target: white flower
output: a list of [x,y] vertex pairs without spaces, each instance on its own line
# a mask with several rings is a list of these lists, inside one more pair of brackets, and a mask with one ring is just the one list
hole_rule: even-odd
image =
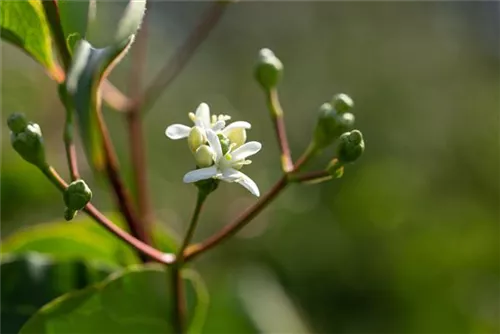
[[[250,123],[242,121],[233,122],[226,127],[226,123],[230,118],[230,116],[224,115],[210,115],[210,111],[209,106],[205,103],[201,103],[196,110],[195,113],[189,113],[189,117],[193,122],[195,127],[198,127],[202,133],[206,135],[206,130],[211,130],[217,133],[221,133],[227,136],[231,135],[236,129],[250,129],[251,127]],[[168,127],[165,133],[168,138],[175,140],[187,138],[193,128],[182,124],[173,124]]]
[[188,172],[182,180],[186,183],[191,183],[206,179],[214,178],[229,182],[235,182],[240,184],[256,196],[260,196],[259,189],[253,180],[243,173],[238,170],[244,165],[252,163],[246,158],[259,152],[262,146],[261,143],[254,141],[246,143],[232,151],[233,145],[227,153],[223,154],[221,145],[217,134],[209,128],[206,133],[211,152],[214,165]]

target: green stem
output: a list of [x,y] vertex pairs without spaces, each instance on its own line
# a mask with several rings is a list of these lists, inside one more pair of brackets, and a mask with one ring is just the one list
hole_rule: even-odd
[[178,259],[182,261],[182,256],[184,251],[188,246],[192,239],[197,226],[200,214],[207,196],[204,192],[198,190],[198,194],[196,203],[188,230],[186,234],[183,242],[179,250],[178,255]]
[[274,126],[281,154],[281,160],[282,170],[286,173],[292,171],[293,167],[293,163],[291,158],[291,154],[288,143],[284,121],[283,113],[276,88],[273,88],[266,92],[266,98],[268,107],[270,111]]

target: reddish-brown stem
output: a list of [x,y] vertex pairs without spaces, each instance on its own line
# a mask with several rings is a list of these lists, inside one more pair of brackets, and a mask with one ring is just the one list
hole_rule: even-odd
[[268,205],[277,197],[286,186],[288,184],[286,174],[273,186],[271,190],[262,197],[252,206],[245,211],[234,221],[224,227],[218,232],[201,243],[188,247],[184,253],[185,262],[191,260],[198,255],[214,247],[234,235],[245,226]]
[[[107,175],[115,194],[117,205],[122,213],[128,225],[133,236],[147,244],[151,244],[150,236],[145,227],[139,219],[135,211],[129,194],[121,178],[118,165],[118,160],[106,126],[100,111],[100,105],[97,112],[99,127],[103,141],[103,145]],[[145,261],[148,259],[143,256],[141,258]]]
[[[163,264],[171,264],[175,262],[175,254],[164,253],[148,245],[129,234],[120,228],[107,218],[96,208],[89,202],[83,210],[101,225],[120,239],[128,244],[146,257]],[[41,170],[48,178],[59,190],[64,191],[68,185],[60,175],[56,172],[54,168],[48,166]]]
[[76,149],[74,143],[69,141],[65,141],[65,147],[68,164],[71,178],[74,181],[79,179],[80,175],[78,169],[77,160]]
[[[141,119],[141,114],[140,105],[134,104],[126,115],[129,137],[129,142],[131,165],[132,165],[138,212],[142,222],[145,226],[148,230],[152,217],[152,213],[148,188],[147,170],[146,149],[145,141]],[[147,41],[147,22],[146,19],[142,22],[142,26],[137,38],[135,46],[132,51],[132,66],[130,78],[129,92],[132,100],[138,99],[141,87],[141,75],[143,71],[146,59]]]
[[154,104],[164,90],[170,85],[192,57],[197,49],[206,38],[219,21],[229,3],[228,1],[214,1],[206,11],[202,15],[199,22],[183,44],[177,49],[175,53],[158,73],[144,93],[143,97],[133,103],[141,105],[145,108],[150,109]]
[[174,328],[176,334],[180,334],[184,333],[186,310],[186,305],[184,293],[184,286],[182,277],[181,272],[181,264],[175,263],[172,268],[171,273],[172,286],[173,304],[172,320]]
[[41,2],[42,3],[54,40],[56,46],[61,60],[63,64],[65,71],[69,69],[71,62],[71,55],[67,46],[66,41],[60,20],[59,9],[57,4],[57,0],[46,0]]
[[274,125],[275,131],[280,149],[282,169],[286,173],[290,172],[293,168],[293,164],[290,151],[285,128],[283,113],[279,100],[277,89],[273,88],[268,91],[267,96],[267,101],[268,105]]

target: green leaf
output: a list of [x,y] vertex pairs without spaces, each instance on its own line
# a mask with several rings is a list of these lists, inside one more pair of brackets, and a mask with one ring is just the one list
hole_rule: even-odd
[[[105,281],[78,292],[67,294],[46,305],[35,314],[20,331],[21,334],[68,333],[163,333],[174,333],[171,324],[172,296],[170,276],[163,266],[155,265],[146,265],[127,269],[122,273],[112,275]],[[187,304],[189,318],[191,318],[196,306],[196,301],[192,299],[197,295],[190,280],[185,280],[185,285],[188,299]]]
[[18,333],[23,324],[41,307],[52,300],[66,293],[85,288],[89,285],[101,281],[112,272],[112,268],[104,266],[93,266],[83,261],[61,261],[55,262],[51,257],[35,253],[19,256],[3,255],[0,265],[1,297],[1,325],[0,332],[5,333]]
[[[35,226],[22,229],[2,241],[1,254],[12,253],[21,254],[33,252],[37,252],[50,255],[59,260],[79,259],[91,262],[98,262],[117,267],[140,263],[136,253],[133,249],[90,218],[84,216],[80,216],[70,223],[64,221],[40,224]],[[153,229],[153,237],[156,247],[165,252],[173,252],[178,248],[177,240],[169,230],[160,224],[154,224]],[[114,223],[125,229],[125,223],[121,220],[120,215],[107,215]]]
[[193,289],[193,291],[196,295],[196,304],[194,307],[194,311],[192,315],[188,329],[188,334],[197,334],[201,333],[205,322],[209,304],[209,293],[204,281],[201,277],[197,272],[193,270],[188,269],[181,272],[184,279],[191,281]]
[[81,0],[77,1],[71,0],[58,0],[57,4],[59,11],[60,19],[67,45],[70,51],[73,52],[77,41],[81,39],[85,39],[86,35],[89,18],[91,14],[91,0]]
[[57,77],[60,75],[52,50],[50,32],[40,0],[26,0],[24,1],[2,1],[0,8],[0,17],[1,35],[2,39],[15,45],[23,50],[43,66],[52,76]]
[[[79,259],[84,261],[99,262],[117,267],[120,266],[138,263],[138,259],[134,252],[131,248],[91,219],[86,217],[82,217],[77,219],[71,223],[65,222],[58,222],[41,224],[23,229],[2,241],[1,250],[2,254],[9,253],[13,253],[20,254],[34,252],[51,255],[55,258],[61,260]],[[119,225],[123,225],[117,216],[113,217],[109,217]]]
[[141,23],[144,15],[146,0],[130,1],[120,21],[113,44],[104,48],[94,48],[87,40],[81,40],[76,48],[71,67],[67,79],[67,90],[73,97],[80,130],[80,133],[90,165],[98,172],[103,171],[105,159],[103,147],[103,139],[100,129],[101,109],[100,111],[101,100],[99,89],[100,85],[115,65],[119,62],[133,42],[135,34]]

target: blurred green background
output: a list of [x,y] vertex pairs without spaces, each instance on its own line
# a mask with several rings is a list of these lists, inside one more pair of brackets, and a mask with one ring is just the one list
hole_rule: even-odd
[[[367,149],[361,160],[348,168],[342,179],[316,186],[291,186],[274,204],[231,241],[198,260],[195,266],[207,280],[212,302],[205,331],[212,333],[277,332],[365,333],[499,333],[499,279],[499,174],[499,89],[500,85],[499,2],[240,2],[230,6],[224,17],[175,83],[164,94],[145,119],[150,183],[157,220],[180,234],[185,230],[196,195],[195,188],[182,183],[182,175],[194,165],[185,143],[171,141],[163,135],[167,124],[189,122],[187,115],[202,101],[207,102],[215,113],[224,113],[252,123],[249,139],[263,142],[263,149],[246,170],[264,193],[280,175],[278,150],[262,94],[251,73],[259,48],[270,47],[285,64],[285,75],[280,90],[293,157],[297,158],[310,140],[318,106],[340,91],[351,95],[355,102],[356,127],[364,132]],[[20,110],[42,126],[51,162],[66,174],[62,139],[63,110],[57,99],[56,86],[33,61],[16,49],[3,42],[1,104],[3,125],[9,113]],[[10,147],[6,127],[2,125],[1,197],[1,230],[4,238],[21,227],[61,219],[64,206],[59,194],[36,169],[22,161]],[[209,3],[152,1],[147,12],[149,40],[145,82],[151,79],[183,40]],[[239,186],[224,184],[210,198],[195,238],[201,240],[221,227],[256,200]],[[123,4],[110,2],[98,7],[96,24],[89,39],[98,45],[111,35]],[[126,176],[130,177],[125,126],[122,115],[105,110]],[[104,182],[95,180],[82,155],[79,165],[94,191],[94,202],[105,211],[114,210]],[[113,72],[110,80],[125,92],[130,69],[130,55]],[[333,155],[333,148],[316,161],[315,167],[322,167]]]

